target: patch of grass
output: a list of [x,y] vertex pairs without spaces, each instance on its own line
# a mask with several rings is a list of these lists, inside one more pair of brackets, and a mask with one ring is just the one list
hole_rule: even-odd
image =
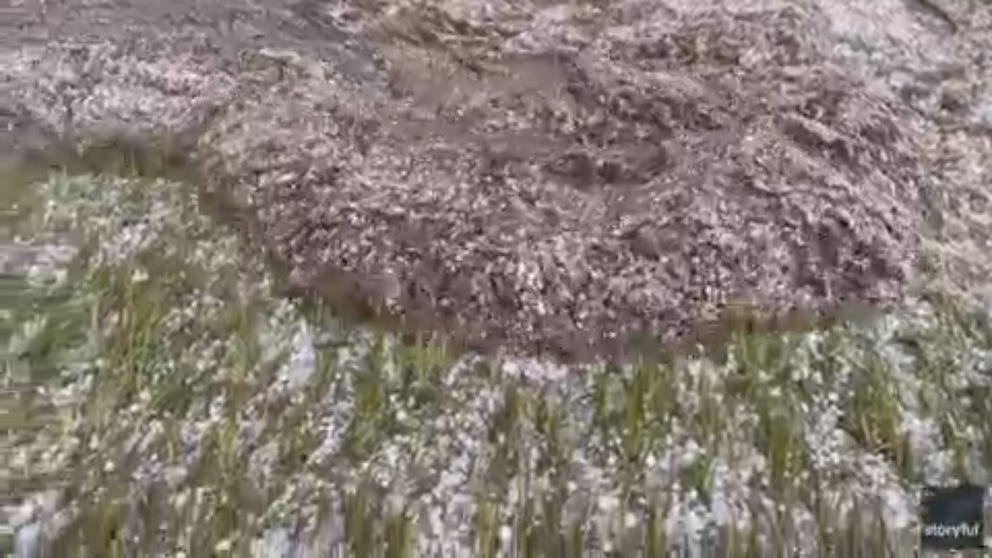
[[499,487],[507,487],[517,476],[520,470],[521,450],[520,437],[523,417],[526,412],[526,397],[516,385],[511,383],[505,386],[503,392],[501,406],[494,416],[489,429],[487,442],[493,449],[495,456],[490,466],[489,473],[492,485]]
[[385,370],[389,356],[383,336],[377,332],[372,343],[372,347],[365,360],[365,366],[354,376],[355,406],[351,421],[345,435],[344,451],[349,458],[355,462],[360,462],[367,458],[374,451],[379,440],[390,419],[390,411],[388,407],[388,393],[384,375],[389,373]]
[[[51,372],[31,376],[44,393],[22,404],[52,410],[48,419],[3,436],[30,458],[10,469],[33,471],[35,483],[18,483],[20,495],[48,485],[53,476],[71,480],[63,498],[78,507],[78,516],[54,543],[68,552],[85,547],[89,555],[165,554],[194,547],[219,555],[250,555],[275,526],[294,526],[288,533],[314,533],[326,522],[338,537],[326,544],[363,556],[413,556],[446,542],[476,555],[584,555],[591,549],[657,555],[685,542],[689,522],[702,529],[688,538],[721,557],[791,554],[799,544],[819,555],[901,555],[913,525],[892,526],[891,512],[873,500],[884,491],[906,494],[941,466],[933,453],[949,454],[946,478],[989,482],[978,464],[992,462],[991,392],[987,381],[992,333],[987,317],[952,299],[893,313],[891,327],[839,324],[826,330],[784,334],[738,332],[717,352],[695,352],[611,365],[574,366],[558,376],[540,362],[517,376],[506,371],[511,358],[473,361],[438,338],[402,336],[375,327],[343,326],[326,307],[282,298],[261,256],[239,246],[245,239],[199,215],[195,192],[158,182],[63,176],[37,192],[60,202],[49,226],[81,226],[87,243],[63,286],[40,288],[15,280],[0,285],[5,300],[16,301],[1,321],[6,339],[24,358],[4,363],[4,381],[13,382],[19,362]],[[149,241],[133,249],[121,239],[123,218],[147,219]],[[936,424],[935,448],[920,448],[915,424]],[[152,217],[151,207],[174,206],[171,216]],[[439,532],[423,530],[433,516],[443,522]],[[311,367],[294,385],[290,368]],[[10,423],[33,422],[26,409]]]
[[873,352],[867,352],[862,360],[857,363],[852,394],[845,415],[846,429],[861,446],[886,456],[905,478],[912,478],[912,463],[907,441],[900,431],[901,418],[899,397],[895,387],[890,380],[891,373],[886,362]]

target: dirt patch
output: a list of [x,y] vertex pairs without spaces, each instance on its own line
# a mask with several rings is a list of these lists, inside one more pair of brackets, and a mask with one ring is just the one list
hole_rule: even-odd
[[[575,355],[617,349],[644,332],[672,342],[695,334],[701,324],[719,319],[727,305],[742,300],[770,316],[801,308],[813,311],[853,302],[883,304],[899,297],[911,274],[923,219],[920,154],[909,115],[818,54],[817,28],[799,12],[784,10],[766,21],[752,13],[732,15],[716,10],[673,18],[661,11],[639,14],[636,34],[622,12],[601,15],[612,23],[581,49],[522,51],[497,38],[476,47],[476,63],[467,65],[435,36],[412,41],[406,34],[384,50],[392,68],[394,100],[382,105],[337,102],[330,112],[328,98],[305,86],[265,96],[223,116],[201,144],[216,149],[208,165],[217,174],[240,177],[271,227],[271,239],[293,264],[298,284],[316,286],[343,272],[355,278],[355,291],[418,323],[443,327],[477,344],[506,343]],[[245,148],[239,126],[247,120],[269,130],[266,139]],[[308,114],[309,135],[297,135],[300,114]]]

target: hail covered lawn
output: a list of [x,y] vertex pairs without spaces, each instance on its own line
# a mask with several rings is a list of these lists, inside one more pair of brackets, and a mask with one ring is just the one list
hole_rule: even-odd
[[740,334],[720,350],[623,365],[565,366],[519,358],[459,355],[434,339],[406,343],[383,331],[339,323],[328,309],[280,297],[263,253],[201,209],[196,193],[178,182],[55,174],[36,183],[5,217],[0,255],[3,359],[3,480],[7,547],[47,541],[67,555],[174,555],[185,549],[212,549],[219,555],[283,556],[300,549],[347,548],[356,555],[580,555],[594,549],[655,553],[668,544],[688,545],[728,556],[780,554],[790,548],[833,554],[906,555],[916,542],[916,487],[919,483],[992,482],[992,328],[987,317],[946,301],[916,301],[876,323],[802,334]]

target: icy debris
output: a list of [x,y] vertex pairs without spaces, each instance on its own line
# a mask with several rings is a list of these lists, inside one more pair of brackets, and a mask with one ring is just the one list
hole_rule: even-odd
[[276,527],[266,531],[263,538],[259,541],[256,541],[253,547],[252,556],[256,558],[291,558],[296,556],[296,544],[290,530],[284,527]]
[[504,361],[502,365],[502,371],[510,378],[532,382],[536,385],[544,386],[561,382],[570,372],[566,366],[552,361],[544,361],[533,358],[512,358]]
[[66,243],[47,243],[39,245],[17,244],[0,244],[0,273],[7,274],[21,274],[26,272],[30,274],[35,267],[41,268],[34,273],[50,273],[70,263],[79,251],[76,247]]
[[304,322],[300,322],[290,344],[290,354],[280,369],[279,374],[279,381],[285,384],[289,390],[296,391],[304,386],[316,370],[316,355],[313,337],[309,326]]
[[14,558],[38,558],[41,554],[41,547],[42,527],[40,523],[35,522],[21,527],[17,529],[15,541]]

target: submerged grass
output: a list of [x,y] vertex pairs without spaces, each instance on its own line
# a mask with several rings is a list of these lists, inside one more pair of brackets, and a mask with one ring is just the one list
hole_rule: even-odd
[[54,174],[32,186],[33,203],[22,205],[8,225],[41,245],[60,233],[78,250],[72,260],[29,264],[44,281],[27,281],[28,271],[11,272],[0,285],[4,342],[3,465],[8,524],[23,534],[35,526],[58,555],[287,555],[304,549],[321,556],[336,548],[356,556],[478,555],[581,556],[606,552],[654,556],[691,548],[710,556],[812,555],[907,556],[917,549],[915,491],[921,483],[992,482],[992,331],[987,313],[950,299],[918,300],[870,325],[843,324],[805,333],[738,332],[717,353],[711,350],[618,364],[562,365],[499,354],[483,358],[456,350],[437,338],[400,337],[381,328],[345,324],[323,305],[284,298],[266,260],[236,231],[207,217],[197,195],[180,183],[165,179]]

